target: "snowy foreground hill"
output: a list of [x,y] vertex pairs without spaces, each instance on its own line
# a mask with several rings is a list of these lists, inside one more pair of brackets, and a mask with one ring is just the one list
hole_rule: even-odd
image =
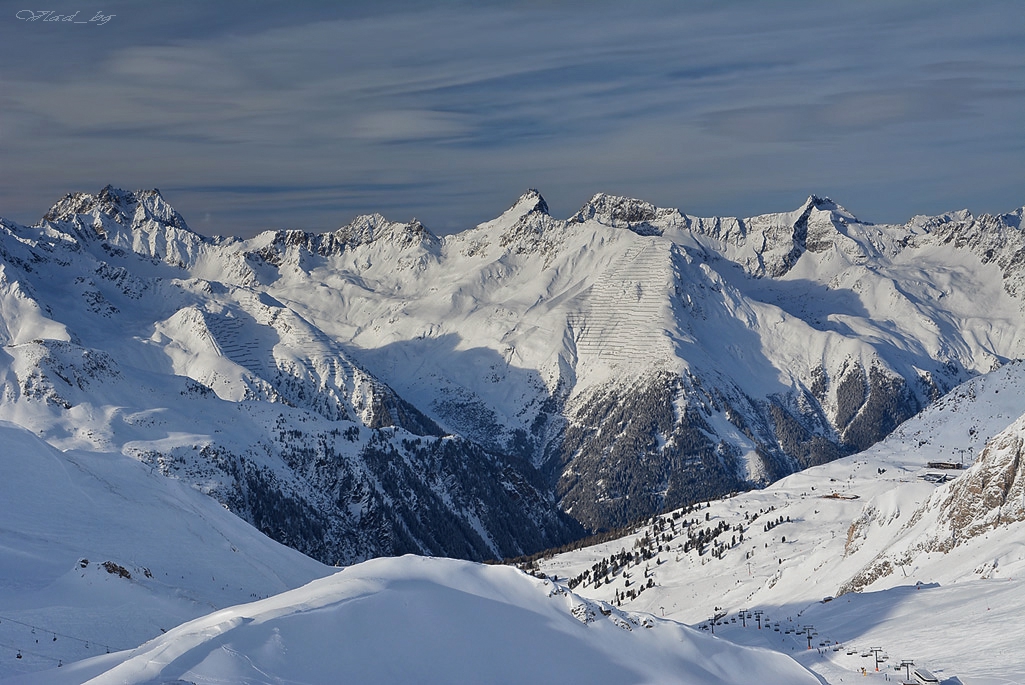
[[673,622],[637,616],[554,589],[551,583],[534,579],[508,567],[489,567],[467,562],[407,556],[369,561],[277,597],[227,609],[181,626],[131,652],[94,658],[57,673],[51,671],[18,682],[73,683],[329,683],[414,683],[633,682],[729,685],[745,683],[812,684],[817,680],[794,661],[770,650],[742,647],[720,641]]
[[275,542],[225,510],[223,506],[178,480],[166,478],[153,468],[122,455],[78,450],[59,452],[20,427],[0,421],[0,453],[3,459],[3,476],[0,480],[0,677],[25,670],[40,670],[103,653],[130,648],[183,622],[221,608],[289,590],[335,570]]
[[[860,681],[862,667],[879,681],[907,673],[897,668],[904,659],[931,670],[941,682],[989,685],[1025,682],[1025,458],[1025,363],[1017,362],[963,384],[869,450],[785,478],[769,487],[660,516],[624,538],[542,560],[538,566],[584,596],[610,601],[625,609],[648,612],[707,627],[717,614],[716,635],[738,643],[768,647],[790,654],[829,683]],[[965,470],[937,469],[928,464],[963,460]],[[872,649],[881,648],[878,675]]]
[[55,447],[125,455],[199,488],[280,542],[330,564],[412,552],[480,560],[530,553],[688,503],[755,486],[869,447],[958,383],[1025,355],[1022,316],[1025,281],[1022,211],[980,218],[963,211],[892,226],[868,225],[831,200],[812,197],[794,211],[749,218],[700,218],[626,198],[598,194],[568,220],[555,219],[537,191],[529,191],[498,218],[454,235],[439,238],[418,222],[398,223],[366,215],[329,234],[274,230],[247,240],[200,237],[157,192],[108,189],[63,197],[35,227],[0,221],[0,418],[23,426]]
[[316,683],[641,682],[709,684],[758,683],[816,683],[815,678],[790,658],[765,649],[738,647],[674,622],[615,609],[605,602],[585,600],[548,581],[533,578],[513,568],[411,556],[370,561],[338,571],[273,542],[200,493],[122,455],[78,451],[58,452],[22,429],[0,424],[5,466],[0,485],[0,680],[15,683]]

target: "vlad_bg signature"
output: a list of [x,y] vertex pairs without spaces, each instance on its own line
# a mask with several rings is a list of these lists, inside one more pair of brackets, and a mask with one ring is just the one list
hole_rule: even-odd
[[61,14],[52,10],[30,10],[26,9],[18,11],[15,15],[17,19],[29,22],[41,21],[44,22],[68,22],[80,24],[88,24],[103,25],[110,21],[116,14],[105,15],[101,10],[90,19],[79,18],[80,10],[70,14]]

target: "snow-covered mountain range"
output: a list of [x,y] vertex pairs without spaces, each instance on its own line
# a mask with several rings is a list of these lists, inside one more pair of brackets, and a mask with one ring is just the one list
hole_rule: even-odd
[[[448,682],[548,680],[812,683],[858,676],[872,647],[884,648],[889,672],[904,658],[929,666],[947,683],[1025,682],[1021,657],[1025,409],[1021,211],[994,217],[961,212],[890,226],[867,225],[828,199],[812,198],[795,212],[744,219],[700,219],[635,200],[598,195],[567,221],[552,218],[542,197],[531,190],[499,218],[459,234],[439,238],[421,225],[365,216],[330,234],[277,231],[246,240],[201,237],[154,191],[106,190],[67,196],[31,228],[0,220],[0,430],[5,477],[0,480],[0,677],[22,674],[13,682],[324,681],[344,671],[367,682]],[[619,539],[542,560],[543,580],[512,569],[413,556],[365,562],[339,572],[277,543],[281,542],[330,564],[409,552],[479,559],[532,552],[642,517],[645,523]],[[765,632],[742,626],[741,609],[767,623]],[[679,624],[700,627],[717,615],[716,638]],[[929,462],[963,462],[968,469],[939,470]]]
[[[189,486],[125,455],[87,450],[57,451],[21,427],[0,423],[6,469],[0,487],[0,679],[10,683],[325,682],[344,677],[366,682],[520,682],[839,683],[864,677],[897,680],[904,662],[931,669],[945,685],[1025,682],[1025,662],[1021,658],[1025,516],[1021,447],[1025,434],[1025,363],[1016,362],[966,382],[867,451],[791,475],[768,487],[665,513],[615,541],[548,558],[536,566],[551,577],[533,579],[512,568],[410,556],[365,562],[338,572],[273,542]],[[969,467],[942,471],[928,462],[961,462]],[[714,635],[700,633],[715,615]]]
[[579,528],[556,508],[553,496],[531,466],[446,432],[349,356],[344,345],[254,283],[249,261],[233,247],[200,237],[154,192],[126,193],[107,188],[97,196],[69,196],[56,205],[38,228],[4,224],[0,237],[0,297],[3,311],[0,416],[28,428],[57,447],[121,452],[196,485],[276,539],[329,563],[350,562],[375,556],[415,552],[481,559],[522,553],[571,539]]
[[127,192],[107,187],[97,194],[68,194],[31,228],[0,220],[0,338],[2,345],[0,417],[28,428],[56,447],[122,452],[196,485],[276,539],[332,564],[409,551],[479,559],[531,552],[682,504],[768,483],[797,470],[868,447],[953,385],[1024,354],[1021,212],[977,218],[963,211],[887,227],[865,224],[830,200],[813,197],[793,212],[744,219],[701,219],[636,200],[598,194],[568,221],[553,218],[540,194],[530,190],[498,218],[461,233],[439,238],[418,222],[396,223],[371,214],[327,235],[294,230],[267,232],[248,240],[200,237],[157,191]]

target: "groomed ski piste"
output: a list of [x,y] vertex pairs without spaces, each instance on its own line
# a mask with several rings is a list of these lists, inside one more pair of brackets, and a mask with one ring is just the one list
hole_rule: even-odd
[[[739,644],[771,648],[792,656],[827,682],[899,682],[918,666],[934,673],[941,683],[983,685],[1025,684],[1025,623],[1025,470],[1019,465],[1025,433],[1025,364],[1018,362],[964,384],[868,451],[787,477],[768,487],[664,515],[625,538],[541,560],[536,570],[565,583],[580,595],[613,602],[622,608],[675,619]],[[694,545],[703,530],[725,529],[702,545]],[[940,469],[936,464],[959,464],[963,458],[966,469]],[[618,563],[624,553],[633,556],[626,564]]]

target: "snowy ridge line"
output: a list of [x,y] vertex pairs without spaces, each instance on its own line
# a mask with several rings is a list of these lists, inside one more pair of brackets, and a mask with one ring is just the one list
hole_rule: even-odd
[[180,625],[132,650],[73,664],[18,680],[20,685],[118,682],[128,685],[161,682],[335,682],[341,673],[354,682],[494,682],[498,684],[529,682],[651,682],[687,685],[813,685],[815,678],[785,654],[736,646],[669,620],[622,611],[606,603],[585,599],[550,581],[534,579],[512,568],[409,555],[365,562],[265,600],[229,607]]

